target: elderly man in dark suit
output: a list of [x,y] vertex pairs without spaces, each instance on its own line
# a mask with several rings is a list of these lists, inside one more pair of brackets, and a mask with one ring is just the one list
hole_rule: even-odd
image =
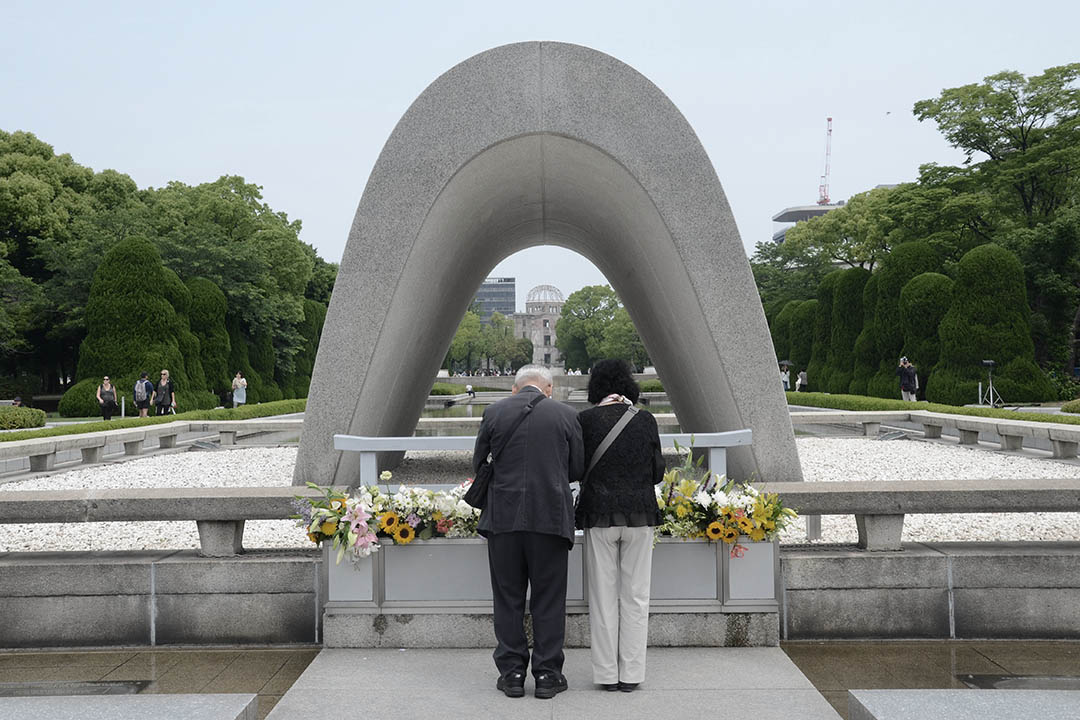
[[523,625],[527,589],[531,586],[530,610],[533,626],[532,670],[537,698],[550,698],[568,688],[562,672],[568,554],[574,539],[573,499],[569,484],[580,480],[584,470],[582,432],[575,413],[569,406],[549,399],[552,391],[552,374],[545,367],[533,365],[523,367],[515,377],[512,395],[486,408],[476,442],[473,460],[474,471],[494,452],[498,451],[485,510],[480,517],[478,531],[487,539],[494,604],[494,626],[497,642],[494,659],[500,675],[496,687],[510,697],[523,697],[525,674],[531,658]]

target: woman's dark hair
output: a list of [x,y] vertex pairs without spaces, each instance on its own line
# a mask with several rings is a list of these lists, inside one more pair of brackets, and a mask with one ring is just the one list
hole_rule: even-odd
[[631,373],[630,367],[626,361],[618,359],[599,360],[590,370],[588,386],[588,402],[595,405],[604,399],[608,395],[615,393],[622,395],[636,404],[639,398],[640,390]]

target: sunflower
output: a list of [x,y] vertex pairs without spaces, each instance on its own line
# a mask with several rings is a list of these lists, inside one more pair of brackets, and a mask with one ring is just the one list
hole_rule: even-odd
[[752,541],[761,541],[765,539],[765,529],[758,527],[749,532],[749,536]]
[[739,534],[737,530],[729,526],[725,526],[722,531],[721,539],[726,543],[730,544],[735,542]]
[[393,531],[393,538],[396,544],[408,544],[415,538],[416,534],[414,529],[406,523],[398,523],[396,528]]
[[308,538],[312,543],[318,544],[319,540],[318,539],[314,534],[310,532],[306,534]]
[[322,534],[330,536],[335,534],[338,527],[338,523],[336,519],[324,521],[319,528],[319,530]]
[[713,541],[719,540],[723,533],[723,527],[720,522],[714,521],[707,526],[705,533],[708,538]]
[[749,518],[741,517],[736,519],[736,524],[741,531],[745,534],[749,534],[754,528],[753,522]]
[[394,511],[388,511],[379,517],[379,529],[391,534],[392,534],[399,525],[401,525],[400,518]]

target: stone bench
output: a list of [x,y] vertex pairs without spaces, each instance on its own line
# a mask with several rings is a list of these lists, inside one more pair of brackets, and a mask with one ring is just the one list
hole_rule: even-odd
[[222,446],[235,445],[239,434],[250,435],[272,432],[302,432],[303,424],[303,419],[293,419],[281,420],[265,419],[267,420],[200,421],[188,423],[188,430],[192,432],[217,432],[219,436],[219,442]]
[[316,491],[300,487],[244,487],[240,488],[175,488],[0,492],[0,523],[12,524],[35,523],[118,522],[189,520],[196,521],[200,538],[200,554],[210,557],[231,557],[243,552],[243,532],[246,519],[286,519],[297,513],[291,502],[298,496],[322,496]]
[[805,515],[855,514],[859,534],[858,547],[875,551],[900,551],[904,514],[1030,512],[1080,512],[1080,478],[1050,479],[993,479],[946,479],[934,481],[870,481],[791,483],[762,483],[754,485],[761,491],[778,493],[786,505]]
[[791,412],[791,420],[793,425],[817,424],[858,424],[862,426],[864,436],[873,437],[877,435],[882,423],[908,421],[911,414],[907,411],[817,411],[813,412]]

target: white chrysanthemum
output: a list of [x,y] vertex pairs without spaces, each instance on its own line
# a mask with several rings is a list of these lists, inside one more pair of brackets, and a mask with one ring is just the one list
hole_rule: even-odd
[[713,500],[711,496],[707,493],[703,491],[698,491],[695,495],[693,499],[699,505],[704,508],[706,508],[711,504]]

